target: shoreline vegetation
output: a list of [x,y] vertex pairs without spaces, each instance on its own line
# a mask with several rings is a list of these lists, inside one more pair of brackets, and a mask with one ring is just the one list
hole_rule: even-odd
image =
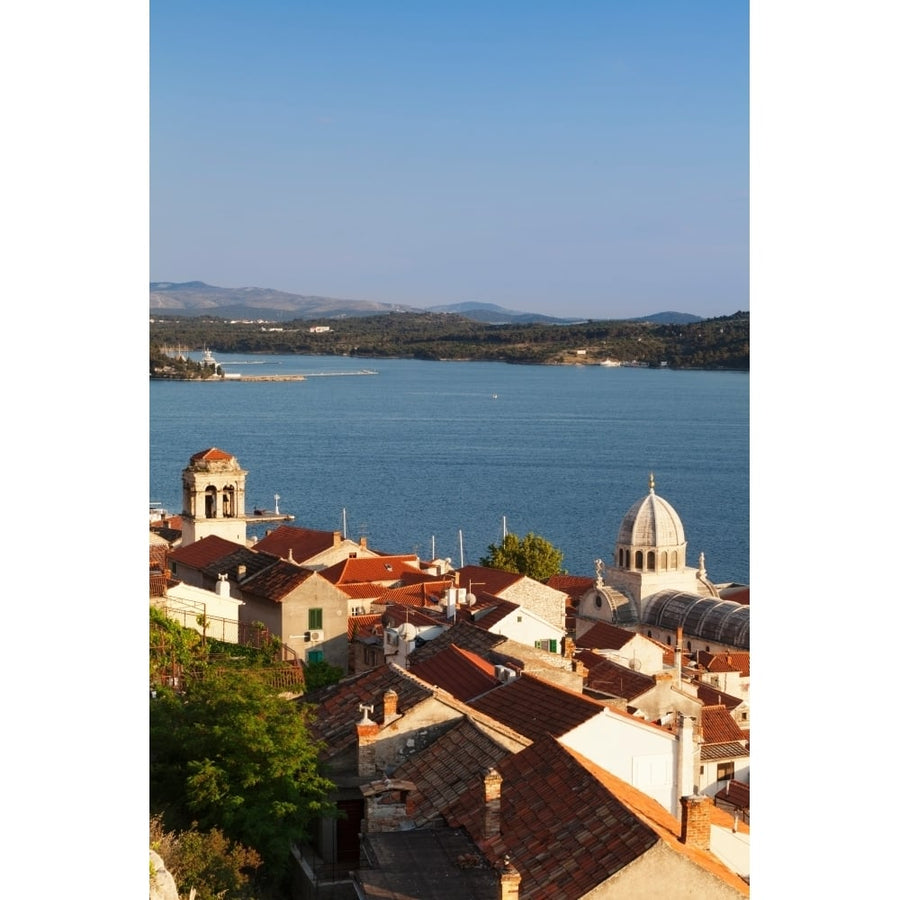
[[[571,325],[489,325],[452,314],[424,314],[404,313],[325,320],[295,320],[291,322],[237,321],[208,316],[153,316],[150,325],[150,377],[182,380],[225,381],[222,366],[211,366],[172,355],[171,346],[191,351],[212,347],[224,353],[284,354],[447,361],[499,361],[513,364],[593,366],[749,371],[749,312],[684,324],[662,324],[622,320],[592,321]],[[244,376],[230,380],[302,380],[303,376]]]

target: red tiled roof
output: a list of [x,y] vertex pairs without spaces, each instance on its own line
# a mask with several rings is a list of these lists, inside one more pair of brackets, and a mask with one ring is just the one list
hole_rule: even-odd
[[457,570],[460,587],[467,589],[471,583],[477,582],[482,591],[495,595],[501,595],[507,588],[526,577],[519,573],[512,573],[501,570],[480,566],[469,565]]
[[724,705],[702,706],[700,719],[703,739],[705,745],[734,742],[741,742],[745,739],[743,733]]
[[574,653],[574,659],[584,664],[589,670],[584,682],[586,688],[615,697],[619,697],[630,700],[652,689],[655,683],[654,678],[617,663],[593,651],[579,650]]
[[444,618],[431,615],[426,611],[400,603],[387,605],[382,617],[387,620],[393,628],[405,622],[409,622],[418,627],[432,627],[436,625],[448,627],[450,623]]
[[715,798],[731,804],[739,809],[750,810],[750,786],[735,779],[732,779],[726,782],[726,787],[716,793]]
[[368,558],[349,558],[322,570],[321,575],[334,584],[342,586],[349,583],[374,582],[387,582],[391,584],[401,582],[404,573],[418,574],[422,571],[415,565],[409,564],[417,559],[414,555],[396,555]]
[[[692,862],[715,876],[745,896],[750,894],[749,885],[710,852],[682,843],[680,839],[681,828],[679,821],[658,803],[643,792],[626,783],[573,750],[566,748],[571,755],[639,819],[647,824],[667,845]],[[733,818],[713,806],[710,810],[710,823],[732,828]],[[750,829],[741,822],[738,830],[747,835]]]
[[519,609],[521,605],[495,597],[488,597],[479,594],[479,603],[472,607],[467,607],[467,611],[472,614],[472,618],[477,626],[487,630]]
[[700,757],[702,761],[731,760],[748,757],[749,755],[749,749],[741,742],[732,742],[730,743],[706,744],[701,744],[701,753]]
[[335,586],[350,599],[359,600],[364,600],[368,599],[379,601],[387,589],[382,585],[367,582],[363,583],[340,584]]
[[409,794],[407,804],[416,825],[420,827],[437,818],[440,812],[456,802],[469,786],[480,779],[485,769],[494,766],[510,752],[489,737],[468,719],[463,719],[397,769],[393,777],[413,782],[417,788]]
[[697,651],[697,663],[710,672],[718,673],[735,671],[739,671],[743,677],[750,677],[750,654],[746,651],[726,651],[715,653],[709,653],[705,651]]
[[212,579],[216,578],[221,574],[226,574],[230,581],[242,583],[262,571],[280,562],[277,556],[265,553],[259,553],[247,547],[241,547],[231,553],[213,561],[202,569],[203,574]]
[[172,551],[169,556],[170,559],[198,569],[203,567],[234,552],[239,549],[245,549],[241,544],[224,539],[216,535],[211,535]]
[[517,753],[503,757],[494,766],[502,777],[499,834],[485,836],[483,786],[480,776],[444,813],[451,827],[464,827],[495,866],[507,855],[521,875],[520,896],[544,900],[572,900],[588,895],[590,891],[652,848],[660,838],[556,741],[546,738]]
[[473,708],[505,724],[535,741],[548,733],[557,738],[601,712],[604,707],[597,701],[524,673],[519,677],[469,703]]
[[696,685],[698,698],[706,706],[724,705],[730,712],[745,701],[740,698],[734,697],[723,692],[719,689],[702,682],[697,682]]
[[203,460],[209,461],[234,459],[233,455],[214,447],[193,454],[190,458],[191,462]]
[[366,615],[349,616],[347,630],[348,640],[352,640],[366,636],[373,636],[376,632],[376,628],[381,629],[381,614],[364,614]]
[[450,645],[447,649],[417,664],[408,666],[410,673],[426,682],[441,688],[460,700],[466,702],[496,687],[501,683],[494,675],[494,667],[475,654]]
[[594,587],[594,579],[586,576],[554,575],[545,581],[546,585],[569,595],[572,600],[578,600],[588,591]]
[[619,649],[635,637],[635,633],[607,622],[598,622],[577,639],[576,644],[578,648],[593,649]]
[[242,592],[250,593],[257,597],[279,602],[292,591],[314,575],[311,571],[303,569],[294,564],[280,560],[241,582],[241,588]]
[[398,712],[403,714],[433,694],[413,678],[407,677],[393,666],[380,666],[355,678],[346,678],[318,697],[310,723],[310,731],[314,738],[325,742],[325,756],[329,759],[355,747],[357,739],[356,723],[360,721],[361,715],[359,709],[361,703],[372,704],[375,710],[370,716],[375,723],[382,723],[384,718],[383,695],[390,687],[398,693]]
[[463,649],[469,650],[489,660],[494,654],[498,657],[508,658],[502,651],[498,653],[494,652],[494,647],[508,643],[508,638],[488,632],[469,622],[457,619],[456,623],[441,635],[418,648],[410,656],[410,665],[420,662],[450,645],[455,645]]
[[339,544],[341,540],[340,532],[332,531],[321,531],[286,525],[281,525],[254,545],[254,549],[272,553],[284,559],[288,558],[289,552],[294,562],[301,563]]
[[389,603],[400,603],[405,605],[429,608],[440,608],[440,597],[453,582],[446,580],[426,580],[412,584],[406,584],[385,590],[382,595],[382,602]]

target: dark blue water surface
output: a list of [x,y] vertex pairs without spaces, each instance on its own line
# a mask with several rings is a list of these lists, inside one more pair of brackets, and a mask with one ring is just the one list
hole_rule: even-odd
[[[504,516],[508,530],[522,536],[533,530],[564,551],[563,567],[572,574],[593,575],[595,558],[611,561],[618,528],[629,507],[648,492],[648,472],[654,472],[657,493],[676,507],[686,530],[689,564],[696,566],[701,550],[712,580],[749,583],[749,377],[746,373],[677,371],[631,368],[515,366],[500,363],[389,360],[215,354],[227,372],[248,375],[304,373],[313,376],[302,382],[150,382],[150,498],[179,513],[181,473],[193,453],[214,445],[235,455],[247,473],[247,505],[272,509],[277,492],[281,511],[295,515],[295,525],[324,530],[342,530],[345,510],[348,536],[387,552],[449,557],[460,565],[460,531],[465,563],[476,563],[501,538]],[[318,373],[352,373],[374,369],[375,375]]]

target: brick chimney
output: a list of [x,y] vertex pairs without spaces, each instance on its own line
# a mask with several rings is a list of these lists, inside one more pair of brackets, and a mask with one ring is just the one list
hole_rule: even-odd
[[369,718],[369,713],[373,712],[373,706],[369,704],[360,704],[360,710],[363,714],[362,718],[356,725],[358,742],[357,755],[357,772],[359,776],[372,776],[376,775],[375,756],[375,743],[381,727]]
[[367,547],[367,538],[366,536],[362,536],[359,540],[359,546],[364,549],[368,548]]
[[339,546],[342,541],[342,531],[333,531],[333,547]]
[[498,896],[499,900],[519,900],[519,888],[521,880],[521,876],[517,869],[510,863],[510,857],[506,855],[503,861],[503,866],[500,872]]
[[571,637],[567,636],[563,640],[563,654],[565,659],[572,659],[576,648],[574,640]]
[[384,718],[385,725],[398,717],[398,695],[396,691],[392,689],[388,689],[383,696]]
[[710,849],[711,815],[710,809],[711,801],[709,796],[695,795],[681,797],[680,801],[682,812],[680,841],[686,845],[705,850]]
[[484,794],[483,837],[487,838],[498,835],[500,831],[501,818],[500,814],[502,775],[493,767],[485,773],[483,782]]

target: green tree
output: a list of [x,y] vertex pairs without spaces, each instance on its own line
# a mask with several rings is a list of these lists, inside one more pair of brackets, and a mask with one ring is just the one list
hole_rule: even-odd
[[564,553],[542,537],[530,531],[523,539],[513,533],[508,533],[499,545],[491,544],[488,548],[488,555],[480,559],[481,565],[506,571],[524,574],[538,581],[545,581],[552,576],[560,573]]
[[320,745],[311,738],[307,726],[308,710],[278,695],[277,690],[267,686],[259,671],[245,670],[208,670],[200,677],[189,679],[182,695],[163,687],[150,702],[150,790],[151,812],[164,815],[167,826],[186,830],[195,824],[201,831],[219,827],[226,837],[258,851],[265,861],[265,870],[273,879],[282,876],[288,867],[291,841],[306,836],[315,817],[334,813],[328,798],[334,786],[322,773],[319,761]]
[[262,859],[256,851],[230,840],[218,829],[214,828],[207,832],[200,832],[194,827],[182,832],[165,832],[161,817],[155,816],[150,819],[150,845],[163,859],[183,896],[193,889],[197,900],[218,900],[225,896],[233,899],[250,897],[252,893],[250,886],[252,876],[262,863]]

